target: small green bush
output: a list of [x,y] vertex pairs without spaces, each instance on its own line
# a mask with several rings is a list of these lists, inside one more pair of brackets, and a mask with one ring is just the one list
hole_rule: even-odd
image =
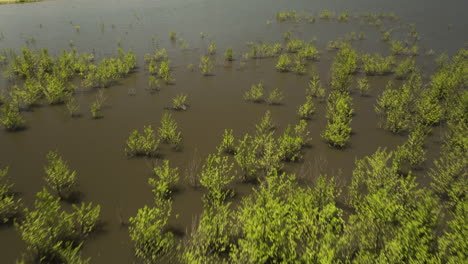
[[315,111],[315,106],[312,100],[312,96],[306,96],[306,100],[304,104],[300,105],[298,109],[298,114],[301,119],[310,119],[313,114]]
[[171,144],[177,150],[181,148],[182,137],[180,131],[178,131],[178,126],[175,120],[173,119],[171,114],[166,112],[163,116],[161,120],[161,125],[158,130],[159,136],[161,140],[165,143]]
[[185,110],[187,109],[187,105],[186,101],[187,99],[187,95],[185,94],[180,94],[173,98],[172,100],[173,104],[172,108],[175,110]]
[[283,92],[278,89],[279,88],[274,88],[273,91],[270,92],[266,100],[267,103],[271,105],[279,105],[281,104],[284,97]]
[[144,127],[142,135],[138,130],[133,130],[130,135],[126,143],[125,151],[126,155],[130,157],[139,156],[146,156],[151,157],[156,156],[159,144],[159,140],[156,139],[155,133],[151,125],[149,125]]
[[244,93],[244,99],[248,101],[252,101],[256,103],[259,103],[263,101],[263,83],[261,82],[260,81],[257,85],[253,84],[250,89]]
[[0,118],[0,122],[4,127],[7,131],[15,131],[20,130],[24,128],[26,123],[25,119],[22,117],[19,111],[18,107],[10,103],[6,103],[0,107],[1,113]]
[[173,190],[179,179],[178,167],[172,168],[169,165],[169,160],[164,160],[162,164],[153,168],[154,177],[149,178],[148,183],[152,187],[154,195],[155,195],[156,199],[164,199],[168,197]]
[[69,198],[76,184],[76,171],[72,171],[70,170],[67,162],[62,159],[63,158],[58,155],[57,151],[50,151],[47,155],[48,164],[44,168],[46,175],[45,180],[49,187],[56,192],[59,197],[65,199]]
[[281,54],[275,67],[276,67],[277,70],[281,72],[286,72],[290,71],[292,66],[292,62],[288,54]]
[[220,147],[219,145],[219,150],[226,153],[230,154],[234,154],[236,149],[235,146],[234,142],[235,140],[232,129],[226,129],[225,128],[223,137]]
[[202,74],[206,76],[211,74],[214,68],[213,63],[210,57],[206,56],[201,56],[200,58],[200,62],[199,67]]

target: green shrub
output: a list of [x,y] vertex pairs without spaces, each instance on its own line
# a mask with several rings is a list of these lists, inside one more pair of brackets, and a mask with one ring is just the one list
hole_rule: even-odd
[[130,238],[134,244],[135,250],[135,256],[143,260],[147,263],[155,263],[159,257],[165,254],[173,247],[175,243],[173,234],[165,231],[171,210],[171,206],[170,202],[166,202],[161,206],[155,206],[151,207],[145,206],[143,208],[139,209],[136,216],[129,219],[129,230]]
[[223,138],[220,146],[219,147],[219,151],[231,154],[234,154],[236,149],[235,147],[234,140],[233,130],[231,129],[225,129],[224,132]]
[[208,192],[207,196],[210,201],[224,201],[228,195],[227,186],[233,181],[234,175],[230,173],[234,165],[229,162],[227,156],[222,156],[219,152],[216,154],[209,154],[202,168],[200,178],[200,182],[202,186],[206,188]]
[[303,48],[305,44],[303,40],[294,38],[295,39],[289,39],[286,44],[286,48],[287,52],[295,53],[302,49],[304,49]]
[[395,159],[399,166],[399,170],[403,171],[407,168],[403,167],[408,164],[410,168],[420,167],[422,163],[426,160],[425,156],[427,151],[424,148],[424,142],[430,130],[421,123],[417,123],[408,136],[408,140],[402,145],[397,147],[395,154]]
[[275,67],[276,67],[277,70],[281,72],[285,72],[290,71],[292,66],[292,62],[288,54],[281,54]]
[[162,164],[153,168],[155,178],[151,177],[148,181],[149,185],[153,188],[153,192],[157,200],[158,199],[164,199],[170,195],[173,190],[179,179],[178,167],[172,168],[169,165],[169,160],[164,160]]
[[400,133],[407,130],[410,124],[411,115],[409,115],[412,98],[412,93],[411,89],[409,85],[405,85],[399,89],[394,89],[388,88],[378,97],[377,101],[377,105],[375,106],[375,110],[382,120],[380,126],[394,133]]
[[216,45],[214,43],[210,43],[209,47],[208,48],[208,52],[210,55],[214,55],[216,52]]
[[322,11],[319,16],[322,19],[330,19],[334,17],[336,15],[332,12],[329,12],[331,11],[325,9],[325,10]]
[[338,19],[339,22],[341,23],[348,22],[350,14],[349,10],[347,10],[344,12],[339,14]]
[[2,124],[7,131],[15,131],[20,130],[24,128],[26,123],[25,119],[22,117],[19,111],[18,107],[10,103],[6,103],[0,107],[1,112],[0,119],[0,124]]
[[252,137],[247,134],[243,138],[239,140],[234,157],[242,173],[240,178],[244,181],[249,180],[256,175],[257,171],[257,160],[256,162],[257,145],[253,141]]
[[426,125],[432,125],[440,123],[444,115],[444,111],[437,97],[437,95],[434,89],[424,89],[417,99],[415,109],[416,113],[415,114],[419,121]]
[[290,10],[292,11],[283,11],[277,12],[276,17],[279,22],[292,21],[297,21],[298,17],[298,16],[295,10]]
[[370,89],[369,83],[367,78],[364,77],[358,80],[358,88],[361,95],[362,96],[367,96]]
[[153,92],[161,90],[160,89],[160,85],[159,81],[156,76],[150,75],[148,81],[148,86],[150,90],[151,91]]
[[248,101],[252,101],[256,103],[259,103],[263,101],[263,83],[261,82],[260,81],[257,85],[253,84],[250,89],[244,93],[244,99]]
[[174,98],[172,99],[173,103],[173,104],[172,108],[175,110],[185,110],[187,109],[186,98],[187,100],[187,95],[185,94],[179,94]]
[[305,56],[304,58],[302,54],[303,53],[299,53],[294,56],[293,65],[292,71],[300,75],[301,75],[305,74],[306,70],[305,66],[306,64]]
[[227,61],[233,61],[234,59],[234,53],[232,48],[230,47],[228,48],[227,48],[225,53],[224,56]]
[[352,80],[352,74],[356,71],[357,65],[358,56],[356,51],[352,49],[349,44],[345,44],[339,51],[332,65],[331,82],[330,84],[332,88],[342,91],[348,91]]
[[325,90],[322,86],[318,75],[314,72],[313,71],[311,78],[311,79],[308,84],[308,88],[306,91],[306,95],[322,99],[325,97]]
[[174,31],[170,31],[169,36],[170,36],[170,40],[172,41],[176,41],[176,39],[177,33]]
[[411,74],[412,73],[416,71],[415,63],[415,59],[412,57],[408,57],[399,64],[395,69],[395,75],[397,79],[407,79]]
[[200,58],[200,62],[199,67],[202,73],[202,74],[206,76],[211,74],[214,68],[213,63],[210,57],[206,56],[201,56]]
[[303,48],[298,51],[301,55],[302,56],[309,60],[318,60],[320,57],[320,53],[316,47],[311,43],[306,43]]
[[350,138],[350,135],[352,130],[350,126],[352,119],[352,115],[354,111],[352,107],[351,99],[348,93],[343,93],[336,91],[330,94],[327,104],[327,125],[325,131],[320,135],[332,146],[338,148],[342,148],[346,146]]
[[139,156],[146,156],[151,157],[156,156],[159,144],[159,140],[157,140],[153,129],[151,125],[149,125],[144,127],[142,135],[138,130],[133,130],[130,135],[126,143],[125,154],[130,157]]
[[93,206],[92,202],[88,204],[81,203],[80,207],[74,204],[72,205],[74,212],[74,219],[77,232],[79,233],[82,238],[86,237],[93,232],[96,228],[99,221],[100,213],[100,205]]
[[298,109],[298,114],[301,119],[310,119],[313,114],[315,111],[315,106],[312,100],[312,96],[306,96],[306,100],[304,104],[300,105]]
[[66,107],[71,117],[76,117],[78,114],[78,110],[79,112],[80,107],[75,98],[74,97],[70,97],[66,102]]
[[180,131],[178,131],[178,126],[175,120],[173,119],[171,114],[166,112],[163,116],[161,120],[161,125],[158,130],[159,136],[161,140],[165,143],[172,144],[176,150],[180,149],[181,147],[182,136]]
[[7,176],[9,168],[5,167],[6,168],[0,169],[0,225],[8,222],[11,220],[18,214],[20,199],[15,199],[13,192],[12,194],[12,189],[14,185],[10,182]]
[[393,71],[393,67],[395,63],[395,59],[393,56],[383,57],[379,54],[374,54],[373,56],[368,54],[363,54],[365,55],[362,55],[361,59],[363,63],[364,70],[367,75],[380,75],[387,74]]
[[47,155],[48,164],[44,168],[46,175],[45,180],[49,187],[56,192],[59,197],[63,199],[67,199],[70,195],[75,187],[76,183],[76,171],[70,171],[69,167],[67,162],[65,161],[58,155],[57,151],[50,151]]
[[294,130],[289,125],[285,131],[284,131],[283,135],[278,138],[278,150],[283,161],[297,161],[302,158],[301,150],[303,145],[302,138],[294,134]]
[[174,79],[172,78],[170,66],[170,61],[162,61],[159,67],[159,69],[158,73],[161,79],[165,81],[166,84],[170,84],[169,83],[174,81]]
[[270,92],[266,100],[267,103],[271,105],[279,105],[281,104],[284,97],[283,92],[278,89],[279,88],[274,88],[273,91]]

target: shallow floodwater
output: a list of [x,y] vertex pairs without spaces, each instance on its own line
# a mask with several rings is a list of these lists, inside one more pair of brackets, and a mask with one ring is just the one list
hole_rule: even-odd
[[[183,150],[178,152],[171,150],[169,146],[162,146],[162,157],[170,160],[172,166],[178,166],[182,179],[194,157],[202,160],[219,145],[224,128],[232,128],[237,139],[246,132],[253,133],[255,124],[259,122],[266,110],[271,110],[273,120],[278,126],[277,136],[288,126],[298,123],[296,111],[298,106],[304,102],[308,78],[291,73],[278,73],[274,67],[276,59],[249,60],[242,66],[240,59],[230,63],[224,62],[222,54],[227,47],[233,47],[238,57],[247,50],[246,41],[282,41],[283,32],[291,30],[294,35],[307,40],[317,36],[317,46],[323,52],[320,60],[307,66],[316,70],[325,84],[329,78],[329,68],[335,53],[325,51],[326,43],[353,31],[366,33],[366,40],[355,42],[354,46],[362,51],[388,53],[388,48],[379,40],[380,34],[375,27],[360,24],[358,19],[353,19],[348,23],[318,21],[314,24],[275,23],[276,11],[292,9],[318,15],[323,8],[339,13],[347,9],[353,14],[368,12],[393,12],[402,18],[403,26],[413,22],[422,39],[420,45],[421,50],[434,49],[437,55],[444,51],[453,54],[468,42],[468,20],[465,14],[467,1],[439,1],[435,0],[391,1],[359,0],[321,1],[301,0],[240,0],[236,1],[216,0],[137,0],[131,1],[109,0],[58,0],[27,4],[0,5],[0,31],[4,37],[0,41],[0,49],[19,49],[26,44],[35,49],[48,48],[50,53],[55,55],[63,49],[69,49],[71,40],[80,52],[95,52],[97,59],[115,55],[119,43],[124,50],[132,49],[138,57],[138,69],[127,78],[106,89],[107,100],[103,112],[104,118],[97,120],[90,119],[88,108],[95,95],[93,90],[79,89],[77,94],[81,107],[82,117],[72,119],[67,115],[65,106],[52,106],[44,105],[24,114],[28,124],[28,129],[15,133],[0,132],[0,166],[9,165],[14,187],[26,206],[32,206],[35,195],[45,184],[43,168],[47,151],[56,149],[78,174],[79,189],[83,201],[101,204],[104,230],[85,242],[83,256],[92,258],[92,263],[135,263],[127,229],[119,223],[136,214],[137,209],[152,202],[152,194],[147,182],[154,160],[138,159],[127,159],[124,154],[124,144],[131,130],[150,124],[158,126],[163,113],[176,94],[187,93],[190,106],[186,112],[172,112],[183,134]],[[405,137],[393,135],[377,127],[378,120],[374,110],[375,101],[391,76],[370,78],[372,90],[370,96],[362,97],[356,92],[352,95],[355,112],[352,123],[353,133],[350,146],[343,150],[334,150],[321,140],[320,134],[325,128],[325,103],[319,104],[309,127],[313,139],[311,148],[305,149],[303,161],[286,166],[289,172],[309,172],[300,174],[308,180],[314,180],[320,172],[336,176],[340,187],[349,185],[355,159],[371,154],[380,146],[392,148],[404,142]],[[179,191],[175,194],[170,227],[182,234],[191,229],[192,220],[202,211],[201,191],[180,183]],[[146,90],[148,78],[143,66],[143,54],[153,52],[155,46],[166,48],[174,69],[175,84],[162,87],[160,92],[152,94]],[[279,106],[248,103],[243,100],[243,91],[262,80],[268,92],[277,86],[285,92],[284,104]],[[13,263],[24,251],[24,245],[13,226],[0,226],[0,258],[3,263]],[[217,47],[217,61],[213,76],[203,77],[197,69],[199,57],[205,53],[211,40]],[[436,127],[427,141],[429,167],[439,150],[441,129]],[[434,57],[420,55],[417,62],[428,78]],[[169,41],[169,31],[174,31],[189,44],[185,50]],[[237,199],[248,193],[251,185],[236,185]],[[425,173],[424,169],[417,172],[419,182],[426,184]],[[0,90],[9,86],[8,82],[0,77]],[[136,95],[129,97],[128,90],[136,88]],[[187,64],[195,64],[195,71],[188,70]],[[200,32],[204,32],[206,38],[200,39]],[[78,33],[74,27],[81,26]]]

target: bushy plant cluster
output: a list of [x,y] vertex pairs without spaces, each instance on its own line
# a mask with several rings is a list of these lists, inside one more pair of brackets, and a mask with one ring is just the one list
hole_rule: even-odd
[[8,175],[9,167],[5,167],[0,170],[0,225],[6,223],[10,221],[18,214],[19,210],[19,204],[21,199],[16,198],[13,192],[13,188],[14,184],[11,183]]
[[151,125],[149,125],[144,127],[142,134],[137,130],[133,130],[130,135],[126,143],[125,151],[126,155],[130,157],[139,156],[145,156],[152,157],[157,155],[157,151],[159,146],[159,139],[156,138],[155,132]]
[[346,44],[339,50],[332,65],[331,72],[331,82],[330,84],[332,88],[342,91],[349,91],[352,79],[352,74],[356,72],[358,60],[358,55],[356,51],[352,49],[350,45]]
[[248,55],[248,57],[256,59],[261,58],[274,57],[279,55],[283,48],[282,48],[281,44],[277,43],[272,44],[263,42],[261,43],[250,43],[250,52],[246,55]]
[[371,54],[365,54],[361,56],[361,58],[363,65],[364,70],[367,75],[380,75],[387,74],[393,72],[393,68],[395,63],[395,58],[392,56],[383,57],[379,54],[369,55]]
[[329,96],[327,103],[327,125],[325,131],[322,132],[321,136],[332,146],[338,148],[342,148],[346,146],[349,141],[351,134],[352,129],[350,125],[352,120],[352,115],[354,111],[352,107],[352,102],[348,92],[333,91]]

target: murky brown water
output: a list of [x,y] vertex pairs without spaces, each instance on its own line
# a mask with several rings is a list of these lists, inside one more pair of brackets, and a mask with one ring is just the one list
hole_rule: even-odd
[[[152,166],[151,161],[143,159],[127,159],[123,151],[125,142],[131,130],[149,124],[158,125],[165,106],[169,106],[173,97],[181,92],[188,93],[190,106],[189,111],[172,113],[180,126],[183,136],[183,151],[176,152],[167,147],[162,148],[163,156],[182,172],[186,170],[195,153],[203,160],[219,144],[224,128],[232,128],[237,137],[254,130],[254,126],[269,108],[280,132],[289,124],[295,124],[298,120],[296,113],[297,106],[303,103],[308,77],[287,73],[278,73],[274,68],[277,59],[267,59],[247,61],[243,70],[239,70],[240,60],[225,64],[221,55],[229,45],[238,53],[247,51],[246,41],[280,41],[284,32],[291,30],[297,36],[307,40],[314,36],[318,38],[318,46],[323,52],[321,60],[310,65],[318,71],[323,83],[328,80],[330,66],[334,53],[325,51],[326,43],[352,31],[363,31],[367,36],[366,40],[356,43],[355,47],[366,52],[388,51],[379,39],[380,35],[374,27],[359,24],[359,19],[343,25],[335,22],[321,22],[296,26],[274,22],[274,15],[280,10],[295,9],[317,14],[324,9],[357,12],[394,12],[407,22],[414,23],[422,37],[421,48],[432,48],[438,53],[446,51],[452,54],[468,41],[468,20],[463,12],[467,8],[463,1],[445,1],[442,8],[440,1],[375,1],[371,0],[337,1],[278,1],[265,0],[251,1],[189,0],[155,1],[145,0],[131,1],[109,0],[62,0],[20,5],[0,5],[0,31],[5,36],[0,42],[0,49],[12,48],[19,50],[28,39],[32,48],[49,48],[51,55],[68,47],[71,39],[79,51],[95,51],[98,58],[115,54],[118,40],[124,49],[132,48],[138,57],[140,70],[106,90],[107,99],[102,120],[92,120],[87,110],[94,95],[92,91],[80,91],[77,96],[81,104],[82,117],[70,119],[64,106],[43,106],[24,114],[28,122],[28,129],[17,133],[0,132],[0,165],[8,164],[15,186],[26,206],[32,205],[35,194],[43,185],[45,154],[56,148],[78,173],[80,190],[84,201],[92,201],[101,205],[105,230],[85,243],[83,255],[92,258],[92,263],[134,263],[132,246],[126,228],[120,226],[120,216],[127,218],[136,214],[137,209],[152,202],[152,194],[146,182]],[[356,115],[352,123],[353,132],[350,147],[343,150],[330,149],[319,137],[325,126],[325,103],[320,104],[309,126],[313,138],[312,147],[305,150],[303,162],[286,167],[291,171],[299,171],[301,166],[325,164],[324,172],[339,176],[338,183],[345,188],[349,182],[355,159],[372,153],[380,146],[394,147],[404,142],[405,137],[395,136],[377,127],[377,118],[374,111],[375,100],[390,77],[372,77],[371,82],[372,91],[370,97],[360,97],[357,92],[352,95]],[[155,95],[146,91],[147,75],[143,69],[142,55],[153,50],[153,37],[166,49],[175,67],[176,84],[164,87]],[[202,207],[201,192],[182,184],[174,199],[171,227],[180,231],[190,230],[192,219],[200,214]],[[283,89],[285,95],[284,104],[280,106],[247,103],[243,99],[243,93],[250,85],[263,80],[267,91],[277,87]],[[24,250],[24,246],[13,226],[0,226],[0,258],[3,263],[14,263]],[[198,65],[199,56],[205,52],[210,40],[216,43],[218,51],[214,76],[204,77],[196,70],[191,73],[186,64]],[[427,142],[429,165],[438,152],[441,130],[436,128]],[[169,43],[168,33],[173,30],[188,42],[189,48],[184,51]],[[431,57],[420,56],[418,62],[426,73],[432,71]],[[236,190],[240,196],[249,192],[250,186],[238,184]],[[138,93],[134,96],[128,96],[128,89],[134,87]],[[424,183],[424,171],[419,171],[419,182]],[[9,84],[1,78],[0,90]],[[200,39],[200,31],[208,35],[204,40]],[[75,32],[75,25],[80,25],[80,33]],[[264,23],[268,19],[273,21],[271,25]],[[315,178],[316,174],[310,174],[306,177]]]

